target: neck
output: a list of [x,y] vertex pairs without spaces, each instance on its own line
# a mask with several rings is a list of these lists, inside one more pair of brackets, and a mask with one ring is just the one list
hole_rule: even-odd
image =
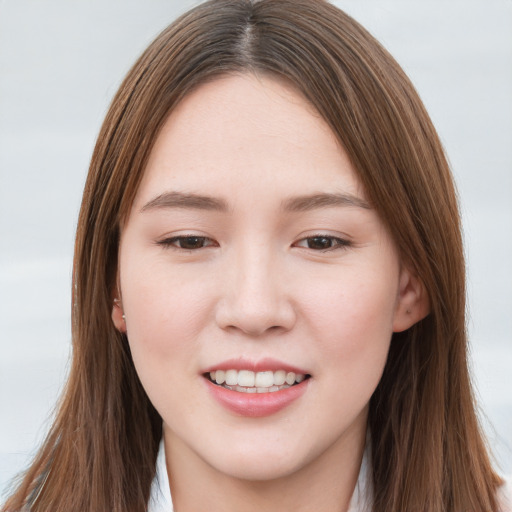
[[303,512],[314,510],[320,512],[347,511],[358,477],[365,445],[366,430],[358,429],[339,440],[326,451],[301,467],[275,478],[260,480],[248,480],[220,471],[202,459],[170,431],[164,428],[164,433],[167,467],[175,511],[190,512],[198,510],[208,510],[212,512],[261,512],[279,504],[279,511]]

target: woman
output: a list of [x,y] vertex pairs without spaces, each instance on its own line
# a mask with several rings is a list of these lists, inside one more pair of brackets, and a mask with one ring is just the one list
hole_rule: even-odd
[[171,510],[170,494],[176,510],[261,510],[277,504],[282,510],[465,511],[508,511],[506,491],[491,465],[476,417],[466,361],[464,265],[457,204],[448,166],[434,129],[414,89],[397,64],[367,32],[345,14],[323,1],[219,0],[199,5],[164,31],[135,64],[114,99],[96,144],[83,199],[75,247],[72,368],[57,418],[41,451],[4,510]]

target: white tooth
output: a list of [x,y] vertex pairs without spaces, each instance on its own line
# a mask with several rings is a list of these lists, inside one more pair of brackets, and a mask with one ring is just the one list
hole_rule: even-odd
[[286,383],[290,385],[294,384],[296,376],[294,372],[288,372],[286,376]]
[[297,374],[295,378],[295,381],[298,383],[302,382],[305,378],[305,375],[303,374]]
[[211,371],[209,375],[210,375],[210,379],[213,381],[217,380],[216,379],[216,373],[215,371]]
[[257,387],[264,387],[268,388],[274,384],[274,375],[272,371],[268,371],[264,372],[260,372],[256,373],[255,380],[255,384],[253,384]]
[[257,392],[257,388],[253,387],[248,387],[250,388],[246,388],[246,392],[249,393],[255,393]]
[[277,386],[273,386],[269,388],[269,392],[274,392],[279,391],[279,387]]
[[256,390],[257,388],[257,393],[267,393],[268,391],[268,387],[257,387]]
[[225,383],[231,386],[236,386],[238,383],[238,374],[237,370],[227,370],[225,374]]
[[280,386],[284,384],[286,379],[286,373],[284,370],[281,370],[274,372],[274,385]]
[[223,370],[218,370],[215,372],[215,382],[218,384],[222,384],[224,383],[226,378],[225,373]]
[[255,377],[254,372],[247,370],[240,370],[238,373],[238,386],[253,387],[255,384]]
[[236,386],[235,389],[235,391],[242,392],[246,392],[246,390],[247,388],[240,386]]
[[230,390],[234,390],[233,389],[231,386],[226,385],[224,385],[225,388]]

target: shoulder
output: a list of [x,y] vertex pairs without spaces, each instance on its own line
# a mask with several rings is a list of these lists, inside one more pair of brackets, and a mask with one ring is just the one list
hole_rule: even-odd
[[499,509],[498,507],[499,512],[512,512],[512,474],[507,477],[503,478],[504,482],[499,488],[497,494]]

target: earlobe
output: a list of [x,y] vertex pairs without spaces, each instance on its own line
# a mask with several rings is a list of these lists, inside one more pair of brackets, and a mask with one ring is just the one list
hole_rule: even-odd
[[126,326],[125,315],[123,311],[121,299],[116,298],[113,300],[113,304],[111,316],[114,325],[118,331],[122,333],[126,333]]
[[406,330],[427,316],[430,311],[430,301],[424,285],[417,275],[404,267],[401,271],[397,301],[393,325],[393,332],[400,332]]

